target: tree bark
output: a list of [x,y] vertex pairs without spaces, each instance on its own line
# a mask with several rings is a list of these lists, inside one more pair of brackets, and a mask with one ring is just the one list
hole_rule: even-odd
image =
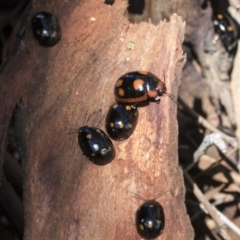
[[[1,69],[0,98],[2,105],[0,114],[1,156],[3,156],[6,132],[12,112],[17,103],[17,128],[25,170],[24,204],[25,210],[25,240],[52,239],[140,239],[135,226],[135,213],[142,201],[132,197],[131,191],[146,199],[152,199],[164,190],[170,190],[157,200],[162,204],[165,212],[166,224],[164,232],[159,239],[193,239],[193,231],[184,204],[184,186],[182,172],[178,164],[178,128],[176,118],[176,105],[166,94],[162,98],[160,104],[151,103],[147,106],[139,108],[139,121],[136,130],[129,139],[114,143],[117,153],[114,162],[105,166],[98,166],[91,163],[82,155],[77,142],[77,134],[69,134],[73,129],[77,129],[84,124],[104,129],[105,119],[109,107],[115,101],[113,92],[114,84],[119,77],[128,71],[147,70],[157,75],[166,83],[167,91],[176,99],[180,81],[181,71],[185,61],[181,46],[183,39],[185,25],[177,15],[172,15],[169,22],[165,21],[156,26],[150,23],[130,24],[124,14],[126,10],[126,3],[119,0],[112,6],[105,5],[102,1],[82,1],[78,2],[62,1],[55,8],[54,1],[33,1],[25,26],[25,34],[19,35],[14,52]],[[58,17],[62,30],[62,39],[54,48],[42,48],[33,37],[30,25],[31,17],[38,11],[45,9]],[[130,42],[134,49],[128,48]]]

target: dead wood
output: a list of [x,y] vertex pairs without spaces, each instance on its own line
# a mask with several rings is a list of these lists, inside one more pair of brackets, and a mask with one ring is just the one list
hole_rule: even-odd
[[[187,115],[185,119],[185,124],[179,124],[186,127],[180,128],[180,148],[187,150],[185,155],[180,153],[181,165],[187,162],[191,165],[193,160],[192,156],[201,142],[200,138],[207,135],[211,132],[219,132],[219,129],[229,136],[231,136],[232,146],[230,148],[234,146],[234,153],[237,149],[238,141],[233,137],[237,136],[238,140],[240,136],[239,131],[239,57],[239,49],[234,60],[236,48],[230,49],[222,44],[221,38],[221,34],[216,34],[213,25],[213,13],[221,12],[225,16],[229,15],[236,38],[239,38],[239,25],[233,23],[236,21],[239,23],[239,1],[223,0],[218,1],[214,0],[208,1],[181,1],[172,2],[147,0],[146,8],[143,13],[143,20],[150,18],[156,25],[163,16],[168,16],[175,11],[186,21],[186,32],[185,36],[184,49],[187,54],[187,61],[183,69],[182,80],[179,92],[182,101],[177,100],[179,109]],[[233,181],[238,187],[238,173],[235,168],[229,173],[218,167],[217,174],[214,173],[215,168],[210,168],[206,171],[200,168],[194,168],[192,172],[193,178],[199,170],[202,177],[196,179],[196,183],[202,187],[203,192],[206,191],[206,184],[210,189],[217,184],[224,183],[229,185]],[[206,222],[206,218],[199,217],[197,221],[190,217],[195,230],[196,236],[209,235],[202,229]],[[194,215],[197,207],[189,204],[191,198],[192,188],[190,188],[187,197],[188,208],[190,215]],[[237,199],[233,193],[227,193],[221,192],[216,198],[221,194],[225,193],[225,199]],[[238,161],[239,155],[232,154],[230,160],[235,166]],[[186,109],[190,107],[192,112],[195,117],[191,117],[192,121],[189,120]],[[142,20],[139,16],[130,15],[130,20],[138,22]],[[234,230],[239,239],[239,232],[226,221],[226,225],[230,228]],[[209,228],[212,234],[214,228],[219,235],[219,227]],[[230,217],[230,222],[235,220],[237,214]],[[219,207],[219,201],[210,200]],[[216,160],[216,164],[221,166],[220,162]],[[230,8],[229,4],[238,9]],[[234,133],[236,125],[238,130]],[[238,205],[233,207],[238,210]],[[184,104],[189,106],[183,108]],[[227,157],[221,160],[226,161]],[[227,216],[226,212],[224,207],[224,213]],[[196,116],[195,109],[198,113]],[[238,162],[238,170],[240,165]],[[198,125],[196,119],[198,119]]]
[[[213,111],[212,105],[215,109],[217,117],[222,117],[222,107],[225,109],[229,125],[235,125],[236,123],[230,86],[229,73],[232,67],[232,63],[230,60],[229,54],[223,46],[220,40],[213,41],[215,34],[212,21],[212,8],[210,2],[202,0],[198,1],[185,0],[177,1],[145,0],[145,7],[142,15],[134,14],[130,14],[129,19],[134,22],[145,21],[150,18],[154,24],[158,24],[160,20],[166,17],[167,18],[173,13],[178,13],[187,24],[186,26],[185,43],[189,44],[198,60],[198,63],[201,69],[200,76],[202,84],[201,91],[198,89],[200,82],[194,78],[195,73],[182,77],[182,85],[187,87],[189,80],[187,79],[195,79],[195,84],[191,85],[198,93],[194,96],[194,92],[180,91],[180,95],[186,93],[198,99],[200,94],[203,105],[203,111],[205,111],[207,115],[212,116]],[[221,4],[227,4],[227,1],[222,1]],[[212,104],[207,101],[210,97]],[[216,1],[215,5],[219,5],[219,1]],[[191,64],[191,60],[185,65]],[[193,103],[193,99],[190,104],[191,106]],[[214,123],[218,124],[220,123],[215,121]]]
[[[68,133],[73,129],[77,129],[84,124],[104,129],[105,117],[109,107],[114,101],[113,88],[115,81],[124,73],[135,70],[148,70],[157,75],[166,82],[167,89],[176,99],[184,58],[181,47],[185,25],[177,15],[172,15],[169,22],[161,22],[157,27],[150,23],[130,24],[124,16],[126,9],[126,3],[119,0],[112,6],[104,5],[102,1],[58,1],[57,8],[53,1],[34,1],[25,22],[25,34],[20,35],[15,49],[11,56],[1,68],[0,97],[2,104],[0,115],[0,123],[1,144],[0,153],[3,157],[6,132],[12,113],[17,103],[17,128],[25,170],[24,204],[25,210],[25,239],[139,239],[134,223],[135,213],[141,202],[131,196],[131,191],[147,199],[153,198],[163,190],[167,189],[171,191],[163,195],[158,201],[163,205],[166,219],[166,227],[160,239],[193,239],[193,232],[184,204],[184,188],[182,172],[178,165],[177,144],[178,128],[176,118],[176,104],[167,96],[162,97],[160,104],[152,103],[139,109],[140,113],[138,126],[130,138],[121,142],[114,142],[117,153],[115,160],[109,165],[102,167],[97,166],[88,161],[81,153],[77,141],[77,135]],[[42,9],[52,12],[59,18],[63,36],[59,44],[52,48],[41,47],[33,38],[29,23],[33,14]],[[134,50],[128,50],[129,43],[134,44]]]

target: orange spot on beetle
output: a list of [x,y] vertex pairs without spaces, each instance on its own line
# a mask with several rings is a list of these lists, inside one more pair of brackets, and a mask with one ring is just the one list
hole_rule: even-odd
[[119,88],[118,91],[119,96],[124,96],[124,90],[121,88]]
[[144,85],[144,81],[141,79],[137,79],[133,82],[133,86],[135,90],[141,90],[142,86]]
[[148,228],[152,229],[153,225],[153,223],[154,222],[150,221],[148,223]]
[[166,92],[166,87],[165,83],[164,83],[161,81],[160,80],[157,86],[158,89],[164,91],[162,92]]
[[144,227],[141,223],[139,226],[142,231],[144,230]]
[[131,110],[131,106],[130,105],[126,105],[125,108],[128,112],[129,111]]
[[149,90],[151,91],[148,91],[148,96],[151,98],[153,98],[157,96],[158,95],[157,91],[153,90]]
[[117,80],[117,81],[115,85],[115,87],[120,87],[122,85],[123,81],[124,80],[121,79]]
[[160,225],[161,224],[161,220],[156,220],[156,222]]
[[217,18],[219,19],[223,19],[224,18],[222,14],[217,14]]
[[87,134],[86,137],[87,139],[91,139],[92,137],[92,135],[91,134]]

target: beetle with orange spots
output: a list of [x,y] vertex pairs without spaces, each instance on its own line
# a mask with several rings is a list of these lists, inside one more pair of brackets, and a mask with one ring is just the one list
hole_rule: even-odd
[[112,139],[120,141],[125,139],[129,137],[133,132],[137,125],[139,112],[138,114],[138,108],[132,105],[133,104],[121,103],[114,103],[109,109],[108,113],[107,113],[105,126],[108,134]]
[[235,49],[236,50],[237,45],[239,36],[237,23],[235,21],[230,15],[226,13],[217,12],[213,14],[213,18],[214,28],[216,33],[220,38],[223,44],[227,51],[231,51]]
[[135,221],[137,231],[140,236],[144,239],[154,239],[161,235],[164,229],[165,225],[165,217],[164,210],[162,206],[159,202],[155,201],[159,198],[164,194],[170,190],[165,190],[160,193],[153,199],[147,200],[138,195],[134,193],[131,193],[135,196],[134,197],[140,200],[143,200],[144,202],[138,209],[136,212],[136,216]]
[[97,165],[105,165],[113,161],[113,160],[115,156],[115,149],[112,142],[106,134],[105,132],[98,128],[91,127],[85,126],[83,126],[79,128],[78,133],[78,142],[83,154],[92,162]]
[[166,94],[166,87],[163,81],[161,81],[158,77],[151,73],[146,71],[133,71],[135,72],[130,72],[125,74],[117,80],[114,90],[115,97],[118,102],[125,103],[137,103],[145,101],[149,98],[151,98],[158,102],[159,102],[160,98],[163,94]]

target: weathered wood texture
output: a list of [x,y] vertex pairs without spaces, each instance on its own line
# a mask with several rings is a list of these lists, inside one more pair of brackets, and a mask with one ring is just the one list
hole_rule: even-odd
[[[19,43],[11,57],[1,70],[0,97],[2,104],[0,115],[1,157],[3,154],[6,131],[14,106],[18,103],[17,120],[17,127],[26,174],[24,199],[25,213],[25,240],[52,239],[140,239],[136,231],[134,220],[136,211],[142,202],[132,197],[131,191],[147,199],[154,198],[157,194],[166,189],[170,190],[157,200],[163,205],[166,217],[166,226],[164,232],[159,239],[193,239],[193,231],[184,204],[184,188],[182,172],[178,165],[177,142],[178,130],[176,118],[176,105],[167,95],[163,96],[160,104],[152,103],[139,109],[140,113],[138,126],[130,138],[121,142],[114,142],[117,153],[115,160],[110,164],[103,167],[92,164],[80,152],[76,134],[69,134],[73,129],[77,129],[84,124],[104,129],[105,117],[109,107],[114,101],[113,88],[115,81],[126,72],[136,70],[149,70],[166,81],[167,91],[177,97],[178,88],[184,59],[181,47],[185,25],[177,15],[173,15],[169,22],[161,22],[157,27],[150,23],[130,24],[124,16],[126,9],[126,3],[119,0],[112,6],[104,5],[102,1],[67,1],[33,1],[25,26],[25,34],[18,38]],[[62,28],[62,40],[53,48],[40,47],[33,37],[29,23],[33,14],[42,9],[53,13],[58,17]],[[125,50],[129,42],[134,42],[135,50]]]
[[[212,124],[216,125],[220,123],[215,120],[211,120],[218,118],[222,120],[222,106],[225,110],[228,117],[228,125],[235,125],[236,123],[231,90],[230,89],[230,81],[229,73],[232,67],[232,64],[229,57],[229,54],[224,47],[220,39],[216,40],[212,19],[212,3],[216,12],[220,9],[227,9],[228,1],[224,1],[212,0],[211,3],[209,1],[201,0],[197,1],[187,0],[174,0],[170,1],[152,0],[146,0],[145,8],[143,13],[141,16],[132,14],[130,16],[130,21],[146,21],[149,17],[155,25],[164,17],[168,17],[175,12],[187,23],[186,26],[185,41],[197,57],[199,74],[200,81],[195,80],[196,71],[187,71],[189,72],[182,77],[183,87],[179,92],[181,97],[188,96],[187,100],[192,108],[194,104],[194,100],[200,97],[203,105],[203,110]],[[192,58],[185,66],[191,65]],[[195,91],[189,91],[189,88]],[[192,81],[192,84],[187,84]],[[214,106],[215,111],[212,110]],[[212,103],[208,100],[211,99]],[[191,104],[190,101],[192,97]]]

